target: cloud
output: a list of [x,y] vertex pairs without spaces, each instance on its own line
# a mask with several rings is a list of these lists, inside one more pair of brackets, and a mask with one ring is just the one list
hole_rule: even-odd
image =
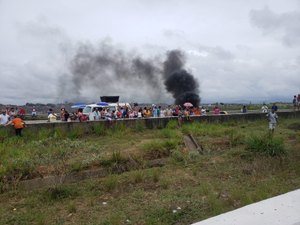
[[185,34],[184,31],[180,30],[174,30],[168,29],[164,29],[162,33],[163,33],[163,37],[164,36],[167,38],[177,38],[184,39]]
[[[53,102],[68,99],[84,98],[90,101],[98,100],[101,94],[118,94],[130,101],[173,101],[172,97],[165,92],[156,91],[164,84],[161,80],[144,80],[137,76],[127,79],[112,72],[113,66],[92,65],[89,73],[83,73],[91,79],[82,79],[79,85],[74,80],[74,71],[80,81],[80,67],[96,63],[93,59],[105,55],[111,58],[116,56],[116,67],[123,70],[125,74],[151,71],[151,67],[147,62],[157,61],[159,66],[165,59],[167,50],[178,49],[186,53],[186,70],[194,75],[200,83],[201,99],[207,102],[212,100],[223,101],[234,98],[255,100],[266,96],[289,95],[299,90],[299,39],[300,35],[299,12],[299,0],[257,0],[241,2],[234,0],[229,0],[224,3],[216,0],[188,1],[171,0],[150,2],[145,0],[136,0],[123,2],[106,0],[100,1],[92,0],[87,4],[77,0],[69,0],[63,3],[57,0],[43,2],[36,0],[20,1],[14,0],[0,2],[0,53],[0,75],[2,79],[0,87],[4,94],[0,98],[0,102],[15,103],[43,101]],[[81,46],[87,46],[86,57],[76,57]],[[105,41],[112,48],[107,53],[99,50]],[[136,59],[137,67],[132,71],[132,63],[125,63],[126,59]],[[72,63],[76,62],[79,70],[72,70]],[[121,59],[125,60],[124,67]],[[267,3],[268,7],[263,8]]]
[[201,95],[204,102],[216,102],[223,101],[227,102],[243,100],[252,101],[269,101],[272,95],[275,99],[279,96],[285,98],[289,96],[289,91],[296,90],[299,84],[298,78],[300,71],[299,62],[299,58],[290,56],[283,59],[282,56],[275,54],[272,58],[266,57],[257,57],[255,49],[248,47],[242,47],[238,46],[237,51],[234,51],[220,47],[201,46],[193,51],[188,51],[188,57],[189,67],[192,68],[192,72],[200,82],[201,90]]
[[267,7],[260,10],[250,10],[250,18],[253,25],[261,29],[265,35],[272,35],[279,36],[284,44],[291,47],[296,46],[300,46],[300,11],[292,11],[284,13],[279,14],[272,11]]
[[60,97],[57,93],[57,74],[63,72],[65,67],[65,63],[67,59],[67,55],[71,53],[72,46],[66,33],[61,28],[49,24],[47,20],[43,18],[38,18],[37,20],[28,22],[20,22],[14,23],[14,30],[16,39],[10,40],[5,40],[8,42],[7,47],[2,45],[2,48],[7,54],[0,56],[0,76],[8,78],[1,82],[1,87],[9,88],[1,98],[1,102],[18,102],[16,103],[32,101],[36,102],[40,101],[44,102],[47,100],[51,102],[57,101]]

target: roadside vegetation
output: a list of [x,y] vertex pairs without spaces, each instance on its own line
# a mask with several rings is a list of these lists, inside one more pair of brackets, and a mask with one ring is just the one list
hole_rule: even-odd
[[[139,125],[130,129],[123,126],[117,126],[111,129],[106,129],[100,125],[95,125],[88,135],[79,129],[66,134],[63,130],[41,130],[36,134],[28,133],[25,128],[23,138],[9,137],[4,129],[0,129],[0,224],[97,224],[101,225],[116,224],[145,224],[149,225],[190,224],[233,209],[296,189],[300,187],[300,119],[282,119],[273,136],[269,134],[266,120],[218,123],[201,123],[195,122],[185,123],[179,128],[176,120],[170,122],[165,129],[148,130]],[[105,170],[105,176],[79,180],[67,183],[61,178],[50,185],[37,189],[33,185],[29,188],[22,185],[28,180],[51,176],[57,176],[75,174],[88,170],[93,171],[99,169]],[[203,154],[192,152],[184,145],[183,136],[191,134],[202,148]]]

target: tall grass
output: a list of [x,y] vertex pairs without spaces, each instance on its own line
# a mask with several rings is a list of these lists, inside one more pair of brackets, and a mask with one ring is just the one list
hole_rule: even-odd
[[283,139],[274,137],[268,134],[261,136],[253,136],[249,138],[246,142],[246,149],[254,153],[273,157],[276,156],[282,156],[287,154],[286,147],[285,147]]
[[159,158],[168,157],[171,153],[171,151],[176,149],[178,146],[178,141],[174,140],[167,140],[165,141],[154,141],[147,143],[142,146],[142,149],[144,153],[144,158],[149,159],[155,159]]
[[100,124],[99,122],[97,125],[96,123],[93,127],[94,132],[98,135],[101,136],[105,135],[106,133],[107,135],[107,127],[106,129],[103,123]]
[[185,134],[187,134],[191,133],[195,135],[204,136],[208,135],[209,136],[219,137],[225,135],[223,134],[227,133],[229,128],[226,127],[221,124],[214,123],[210,124],[206,123],[192,123],[190,124],[184,124],[182,128],[182,132]]

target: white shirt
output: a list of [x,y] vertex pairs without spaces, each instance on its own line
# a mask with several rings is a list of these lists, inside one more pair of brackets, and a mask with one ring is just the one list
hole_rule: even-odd
[[56,116],[52,113],[51,112],[48,116],[49,122],[56,122]]
[[1,125],[5,125],[8,121],[9,117],[7,114],[3,115],[4,114],[0,114],[0,123]]
[[278,116],[277,115],[274,111],[274,114],[273,112],[269,112],[267,115],[269,119],[269,122],[275,124],[277,123]]
[[263,105],[261,109],[263,113],[264,113],[268,112],[268,108],[265,104],[264,107]]
[[95,112],[90,112],[89,115],[89,119],[90,121],[94,121],[95,120],[94,113]]

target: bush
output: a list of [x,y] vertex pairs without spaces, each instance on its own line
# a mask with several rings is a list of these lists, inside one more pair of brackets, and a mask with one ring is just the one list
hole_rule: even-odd
[[110,192],[116,189],[118,184],[118,180],[116,176],[115,175],[111,175],[107,177],[106,177],[103,182],[103,186],[105,191],[109,191]]
[[277,156],[281,156],[286,154],[286,151],[283,140],[278,138],[275,138],[269,135],[265,135],[263,136],[259,136],[261,137],[256,136],[249,138],[246,143],[246,149],[250,150],[252,152],[264,155],[273,156],[271,157]]
[[164,130],[163,128],[160,132],[160,136],[164,138],[181,138],[181,134],[179,133],[177,129],[164,128]]
[[45,191],[44,196],[48,200],[52,201],[55,200],[59,200],[67,198],[73,198],[79,195],[78,191],[70,187],[60,186],[58,187],[50,188]]
[[146,144],[142,147],[144,151],[145,151],[144,156],[146,159],[154,159],[166,157],[170,156],[171,152],[171,150],[176,149],[177,145],[178,145],[177,141],[173,141],[167,140],[169,141],[154,141]]

